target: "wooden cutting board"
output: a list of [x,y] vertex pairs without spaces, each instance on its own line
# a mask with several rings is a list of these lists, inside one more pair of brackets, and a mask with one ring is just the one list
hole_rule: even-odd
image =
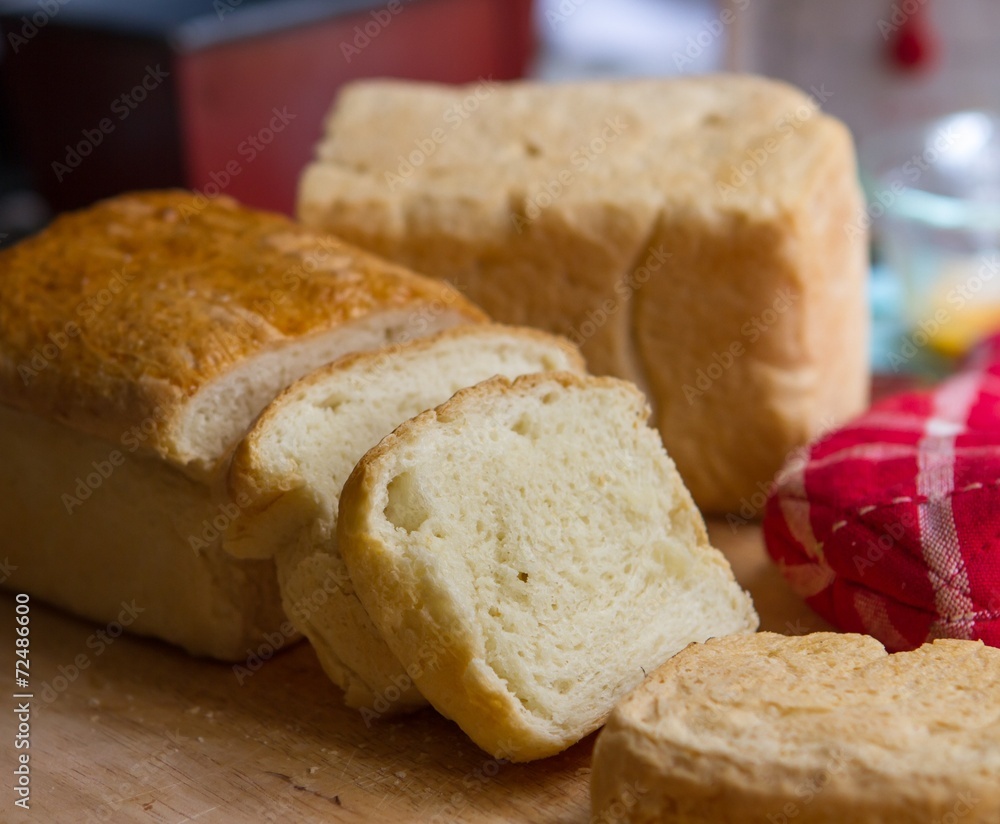
[[[10,777],[19,750],[14,749],[16,699],[2,713],[0,748],[6,788],[0,795],[0,822],[217,822],[536,822],[540,824],[584,824],[589,821],[588,790],[593,735],[556,758],[520,765],[497,762],[473,745],[457,727],[429,710],[395,723],[366,724],[357,712],[345,708],[305,642],[271,659],[240,684],[229,665],[192,658],[166,644],[125,636],[104,642],[93,625],[33,602],[31,606],[31,811],[14,808]],[[758,526],[734,529],[720,522],[710,526],[713,542],[729,556],[739,581],[752,593],[765,629],[794,635],[828,628],[793,596],[765,556]],[[8,694],[14,693],[14,598],[3,595],[2,659]]]

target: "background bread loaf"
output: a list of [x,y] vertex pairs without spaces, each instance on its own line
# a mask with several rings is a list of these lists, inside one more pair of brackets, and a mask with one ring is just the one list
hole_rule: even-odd
[[[591,371],[627,378],[646,390],[663,439],[700,508],[749,513],[790,450],[864,408],[868,391],[867,245],[862,231],[847,232],[863,209],[850,134],[840,122],[819,112],[817,101],[787,85],[748,76],[708,77],[553,85],[518,83],[459,88],[393,81],[361,81],[344,88],[329,118],[326,137],[299,184],[299,218],[425,273],[448,277],[499,321],[544,327],[581,345]],[[473,94],[475,110],[458,122],[447,114]],[[418,148],[430,139],[433,152]]]

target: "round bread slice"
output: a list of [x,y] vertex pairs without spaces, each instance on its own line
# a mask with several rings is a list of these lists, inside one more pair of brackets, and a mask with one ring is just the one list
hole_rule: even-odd
[[359,601],[337,547],[335,531],[340,490],[359,458],[402,422],[448,399],[458,390],[497,375],[513,376],[543,370],[585,371],[577,349],[562,338],[533,330],[490,324],[464,326],[382,351],[350,355],[307,376],[280,395],[263,413],[235,452],[229,475],[230,492],[243,514],[231,522],[226,537],[226,549],[243,558],[275,558],[284,608],[297,629],[309,638],[328,676],[344,690],[347,704],[363,709],[366,716],[395,714],[426,704],[404,667],[377,634]]
[[493,756],[521,762],[558,753],[598,727],[618,700],[660,664],[692,641],[755,629],[758,620],[748,595],[739,588],[724,557],[708,543],[704,524],[656,432],[646,424],[649,412],[643,393],[621,380],[552,373],[488,381],[463,391],[443,405],[404,424],[361,459],[342,491],[338,530],[339,542],[358,596],[380,632],[430,702]]
[[668,662],[616,708],[595,744],[592,778],[593,821],[742,824],[924,824],[948,821],[981,824],[1000,820],[1000,650],[972,641],[938,640],[912,651],[889,655],[878,641],[866,635],[819,633],[795,638],[764,632],[753,636],[718,639],[691,646]]

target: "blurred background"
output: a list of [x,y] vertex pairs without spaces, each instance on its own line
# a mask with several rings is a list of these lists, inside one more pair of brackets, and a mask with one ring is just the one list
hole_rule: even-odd
[[[991,0],[691,0],[166,0],[0,0],[0,243],[10,243],[42,226],[54,214],[124,190],[179,185],[211,195],[224,192],[250,205],[292,213],[296,178],[309,159],[339,85],[363,76],[393,76],[452,83],[530,77],[556,82],[601,76],[664,76],[721,71],[748,71],[785,79],[810,92],[851,127],[857,139],[873,237],[872,305],[876,321],[875,366],[886,373],[934,372],[1000,319],[1000,241],[1000,51],[993,47],[1000,27],[1000,3]],[[899,359],[906,335],[912,335],[916,356]],[[944,307],[950,323],[926,326]]]

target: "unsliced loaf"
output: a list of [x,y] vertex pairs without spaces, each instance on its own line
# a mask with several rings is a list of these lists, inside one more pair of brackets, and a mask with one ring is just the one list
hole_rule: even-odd
[[280,395],[264,412],[235,452],[228,481],[233,496],[246,501],[245,515],[231,524],[225,545],[230,552],[245,558],[275,558],[285,609],[297,628],[310,639],[328,675],[344,690],[347,704],[384,716],[426,704],[406,670],[378,634],[356,596],[336,541],[337,510],[343,485],[359,458],[402,422],[449,399],[458,390],[500,374],[509,377],[544,370],[583,371],[583,360],[572,345],[551,335],[533,330],[485,324],[455,328],[402,346],[348,356],[303,378]]
[[[648,408],[638,389],[616,379],[545,373],[508,380],[499,377],[460,392],[448,402],[405,423],[364,456],[343,488],[337,536],[358,596],[390,648],[404,665],[417,665],[414,681],[428,700],[490,754],[520,762],[560,752],[599,726],[617,701],[652,670],[691,641],[754,629],[758,621],[749,598],[738,586],[724,557],[708,543],[704,524],[655,431],[647,426]],[[433,650],[433,666],[423,659]]]
[[863,635],[824,633],[793,637],[762,633],[750,636],[719,639],[691,646],[669,661],[617,707],[595,744],[592,778],[593,821],[676,824],[844,824],[922,824],[945,821],[992,824],[1000,820],[1000,653],[980,642],[939,640],[913,651],[889,655],[877,640]]
[[129,630],[162,638],[194,652],[232,660],[244,659],[265,637],[285,628],[273,563],[235,560],[221,550],[220,530],[242,516],[242,501],[227,499],[222,481],[229,451],[267,402],[301,374],[348,352],[420,336],[461,323],[482,321],[484,315],[445,284],[418,276],[277,215],[245,209],[225,197],[207,201],[180,190],[123,195],[56,219],[49,228],[0,254],[0,456],[0,528],[14,573],[3,584],[101,622],[115,621],[125,600],[140,609]]
[[385,80],[356,81],[343,89],[329,118],[326,136],[300,182],[298,217],[424,273],[448,277],[499,321],[543,327],[579,343],[592,371],[627,378],[647,390],[664,443],[702,510],[754,512],[789,451],[864,408],[868,391],[867,241],[851,136],[841,123],[819,111],[817,101],[785,84],[748,76],[714,76],[569,84],[493,83],[470,88]]

